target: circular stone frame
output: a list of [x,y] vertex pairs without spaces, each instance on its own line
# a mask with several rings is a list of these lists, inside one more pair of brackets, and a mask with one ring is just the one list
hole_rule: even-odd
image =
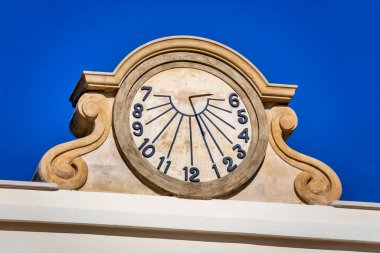
[[[240,70],[217,57],[213,57],[210,50],[203,52],[198,49],[193,51],[189,42],[187,48],[179,47],[166,52],[159,49],[167,47],[168,41],[162,40],[162,47],[158,45],[161,41],[154,41],[154,48],[149,56],[143,59],[131,69],[122,81],[114,103],[113,112],[113,125],[115,137],[121,156],[131,171],[146,185],[160,194],[173,195],[178,197],[198,199],[226,198],[240,191],[253,178],[260,167],[265,156],[268,139],[268,131],[266,115],[263,105],[256,91],[253,80],[249,80]],[[155,74],[165,70],[179,67],[194,68],[210,73],[221,79],[235,90],[245,105],[250,116],[252,135],[252,140],[246,157],[234,171],[220,179],[204,182],[193,183],[180,180],[166,175],[152,166],[140,153],[133,139],[130,129],[129,116],[133,98],[143,83]],[[139,48],[146,50],[150,45],[149,43]],[[205,39],[205,43],[215,44],[216,43]]]

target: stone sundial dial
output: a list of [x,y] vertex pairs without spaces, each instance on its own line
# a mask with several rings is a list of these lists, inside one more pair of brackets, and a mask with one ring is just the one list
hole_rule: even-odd
[[79,139],[53,147],[42,158],[35,176],[35,180],[55,182],[63,189],[74,189],[84,191],[105,191],[156,195],[172,195],[177,197],[202,199],[225,198],[293,203],[327,204],[341,196],[341,185],[339,179],[331,168],[321,162],[297,152],[286,145],[285,140],[297,126],[297,118],[293,110],[287,106],[297,87],[293,85],[270,84],[255,66],[237,52],[219,43],[201,38],[186,36],[175,36],[152,41],[131,52],[112,73],[96,72],[84,72],[72,94],[71,101],[76,109],[70,125],[71,130]]

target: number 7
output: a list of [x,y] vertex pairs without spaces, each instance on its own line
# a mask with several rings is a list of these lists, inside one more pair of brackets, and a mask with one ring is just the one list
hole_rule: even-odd
[[152,90],[152,87],[148,86],[142,86],[141,89],[142,91],[146,90],[148,92],[144,95],[143,100],[144,102],[148,97],[150,94]]

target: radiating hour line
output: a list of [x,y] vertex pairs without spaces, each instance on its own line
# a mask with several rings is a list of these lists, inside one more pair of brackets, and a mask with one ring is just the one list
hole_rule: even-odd
[[155,97],[171,97],[168,95],[152,95]]
[[177,115],[178,113],[177,111],[173,116],[164,127],[160,132],[154,139],[152,142],[153,143],[155,142],[164,131],[170,124]]
[[191,166],[193,166],[193,156],[192,141],[192,127],[191,122],[191,118],[189,115],[189,126],[190,142],[190,154]]
[[220,101],[225,101],[225,99],[209,98],[209,100]]
[[211,122],[214,127],[226,138],[228,142],[232,144],[232,142],[222,131],[208,116],[204,113],[203,114],[207,119],[210,123]]
[[213,116],[217,118],[233,129],[234,129],[236,128],[229,123],[224,120],[209,110],[207,108],[206,111],[213,115]]
[[178,132],[182,122],[183,116],[182,114],[179,122],[174,136],[169,150],[168,153],[167,158],[169,158],[171,151],[174,145],[175,141],[177,137]]
[[232,111],[228,110],[225,109],[217,106],[215,106],[211,104],[208,105],[210,106],[217,109],[230,113],[232,113]]
[[174,108],[172,107],[170,108],[157,116],[151,120],[144,124],[147,125],[159,118]]
[[162,107],[168,105],[172,103],[169,102],[167,103],[166,103],[156,106],[152,107],[147,109],[147,111]]
[[200,127],[200,123],[199,126],[198,124],[199,128],[200,131],[204,142],[209,155],[212,163],[214,163],[214,161],[211,153],[208,146],[207,142],[205,138],[205,136],[206,135],[202,134],[202,131]]
[[212,139],[214,143],[218,149],[222,156],[224,156],[224,155],[221,149],[220,148],[220,147],[215,139],[212,134],[208,127],[205,123],[202,117],[201,118],[201,114],[200,113],[199,117],[204,125],[207,131],[210,135],[210,136]]

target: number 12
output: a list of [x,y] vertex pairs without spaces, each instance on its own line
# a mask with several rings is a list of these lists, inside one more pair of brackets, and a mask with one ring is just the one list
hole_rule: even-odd
[[[188,167],[184,167],[183,169],[185,173],[185,181],[196,182],[200,182],[200,181],[197,177],[199,176],[199,172],[198,168],[194,167],[191,167],[189,170]],[[189,174],[190,172],[191,176],[189,178]]]

